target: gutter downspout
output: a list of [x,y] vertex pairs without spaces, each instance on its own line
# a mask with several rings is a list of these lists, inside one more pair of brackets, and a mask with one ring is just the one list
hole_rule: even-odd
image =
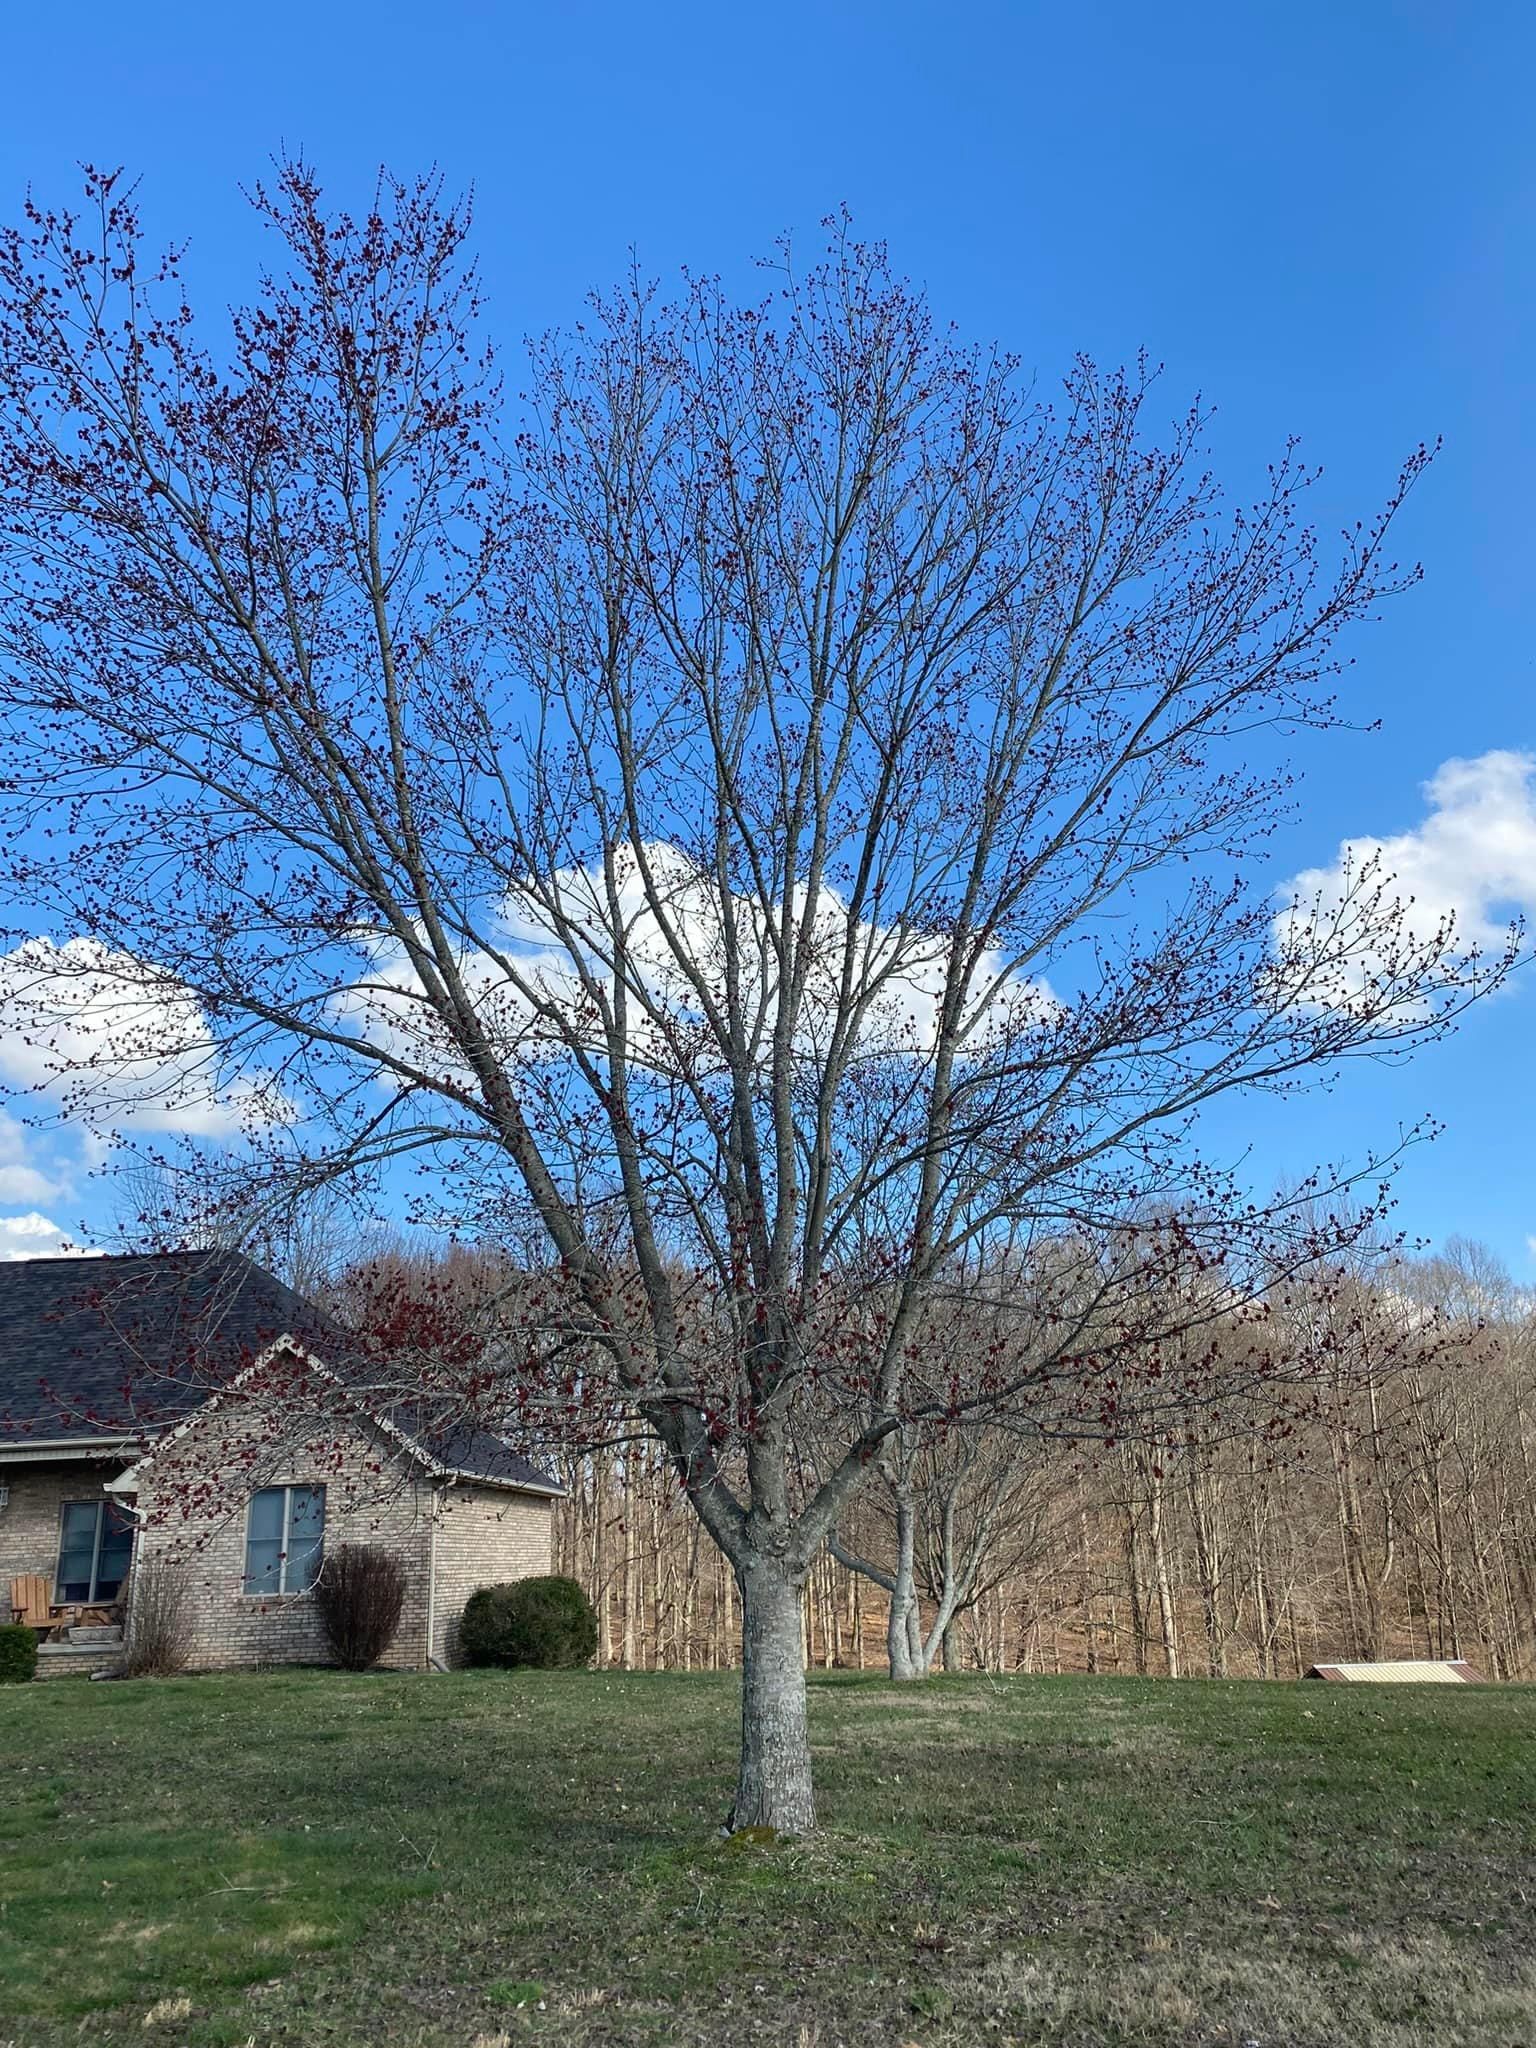
[[426,1633],[424,1667],[429,1672],[441,1668],[434,1656],[436,1602],[436,1576],[438,1517],[441,1489],[434,1489],[431,1498],[428,1539],[428,1581],[426,1611]]
[[449,1668],[445,1662],[436,1658],[433,1652],[433,1642],[435,1631],[437,1542],[439,1515],[446,1500],[447,1491],[457,1482],[458,1474],[449,1474],[435,1495],[432,1519],[429,1535],[428,1560],[429,1577],[428,1594],[428,1632],[426,1669],[445,1674]]

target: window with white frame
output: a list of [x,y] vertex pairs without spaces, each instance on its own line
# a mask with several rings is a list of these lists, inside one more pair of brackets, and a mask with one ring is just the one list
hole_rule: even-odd
[[248,1595],[300,1593],[314,1586],[322,1560],[326,1489],[313,1485],[286,1485],[263,1488],[252,1495],[249,1506],[243,1591]]
[[59,1548],[55,1581],[55,1599],[61,1603],[99,1604],[115,1599],[128,1572],[132,1547],[133,1523],[127,1513],[113,1501],[100,1500],[62,1503]]

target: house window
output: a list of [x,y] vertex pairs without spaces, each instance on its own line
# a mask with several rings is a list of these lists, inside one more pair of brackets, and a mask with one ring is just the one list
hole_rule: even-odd
[[64,1502],[62,1508],[55,1598],[61,1603],[99,1603],[114,1600],[127,1574],[131,1555],[133,1526],[130,1517],[113,1501]]
[[317,1579],[322,1558],[325,1502],[325,1487],[292,1485],[266,1488],[252,1494],[249,1511],[243,1591],[248,1595],[291,1594],[308,1590]]

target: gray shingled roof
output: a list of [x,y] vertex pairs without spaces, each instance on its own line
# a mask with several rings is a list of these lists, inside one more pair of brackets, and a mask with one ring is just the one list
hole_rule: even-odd
[[[117,1257],[24,1260],[0,1264],[0,1447],[58,1442],[107,1444],[151,1440],[195,1411],[280,1336],[291,1336],[345,1380],[356,1346],[342,1326],[237,1251],[207,1250]],[[444,1431],[411,1426],[397,1410],[387,1419],[433,1465],[464,1477],[553,1491],[557,1483],[490,1431],[462,1423]]]

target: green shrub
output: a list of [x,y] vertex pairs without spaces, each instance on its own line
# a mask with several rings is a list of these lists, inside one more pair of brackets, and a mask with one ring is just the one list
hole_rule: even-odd
[[37,1636],[31,1628],[23,1625],[0,1625],[0,1683],[20,1683],[32,1680],[35,1675],[37,1660]]
[[472,1595],[464,1610],[460,1645],[469,1663],[504,1667],[573,1668],[586,1664],[596,1651],[598,1631],[594,1608],[578,1582],[562,1576],[544,1576],[482,1589]]

